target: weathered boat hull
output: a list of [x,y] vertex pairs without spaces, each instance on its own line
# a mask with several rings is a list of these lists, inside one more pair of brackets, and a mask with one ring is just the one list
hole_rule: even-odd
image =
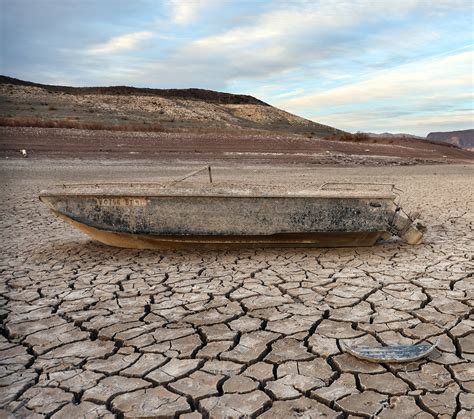
[[214,190],[196,194],[192,191],[180,191],[172,193],[162,190],[148,190],[141,188],[128,188],[119,192],[112,187],[107,191],[92,188],[78,189],[64,189],[41,193],[40,198],[56,215],[96,240],[118,247],[156,249],[198,247],[212,248],[253,247],[325,247],[370,246],[381,238],[387,238],[396,215],[393,194],[383,193],[343,193],[331,191],[319,191],[311,193],[257,194],[247,191],[229,190],[219,193]]
[[198,247],[210,250],[217,249],[256,248],[333,247],[373,246],[380,239],[387,238],[387,232],[345,232],[323,233],[284,233],[269,235],[235,235],[231,236],[217,235],[155,235],[123,233],[98,229],[76,221],[58,212],[54,212],[57,216],[93,239],[107,245],[124,248],[165,250],[170,249],[194,249]]

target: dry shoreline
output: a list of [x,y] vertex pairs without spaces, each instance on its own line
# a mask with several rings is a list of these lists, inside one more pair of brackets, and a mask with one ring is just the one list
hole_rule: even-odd
[[156,160],[173,162],[178,160],[187,161],[221,161],[230,164],[245,162],[259,164],[285,165],[290,164],[303,165],[374,166],[452,163],[463,163],[474,162],[474,153],[450,146],[435,144],[419,140],[400,140],[390,144],[359,143],[327,140],[293,135],[243,133],[216,133],[183,132],[163,133],[97,131],[74,129],[46,128],[16,128],[0,127],[0,159],[20,157],[20,150],[24,148],[32,159],[43,158],[101,160]]

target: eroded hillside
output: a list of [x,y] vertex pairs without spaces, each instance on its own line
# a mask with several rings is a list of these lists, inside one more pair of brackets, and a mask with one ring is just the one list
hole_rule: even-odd
[[334,128],[311,121],[278,109],[250,96],[244,95],[236,95],[200,89],[142,89],[126,87],[92,88],[77,88],[34,84],[5,77],[0,77],[0,117],[9,120],[16,120],[20,126],[39,122],[66,122],[71,125],[92,124],[111,126],[151,126],[165,130],[177,130],[181,129],[202,131],[210,129],[266,131],[322,137],[338,132]]

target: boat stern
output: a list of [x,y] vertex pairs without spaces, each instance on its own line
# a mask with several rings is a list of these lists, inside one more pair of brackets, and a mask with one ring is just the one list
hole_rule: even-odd
[[393,221],[392,226],[394,233],[407,243],[411,245],[416,245],[421,243],[423,239],[423,231],[426,229],[420,224],[415,222],[416,217],[412,217],[403,215],[400,210],[395,212]]

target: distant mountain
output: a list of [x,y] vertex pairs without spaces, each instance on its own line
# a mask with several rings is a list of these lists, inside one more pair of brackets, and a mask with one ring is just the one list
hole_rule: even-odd
[[366,134],[373,138],[398,138],[396,139],[403,138],[426,139],[424,138],[426,137],[417,136],[412,134],[402,133],[392,133],[386,132],[378,134],[379,133],[373,133],[367,132],[369,133],[364,133]]
[[317,123],[274,107],[252,96],[226,93],[202,89],[154,89],[123,86],[101,87],[75,87],[44,85],[21,80],[5,76],[0,76],[0,125],[45,127],[52,126],[71,128],[106,127],[112,129],[137,130],[159,130],[172,131],[181,130],[203,132],[208,130],[257,132],[262,131],[273,134],[298,134],[310,137],[326,137],[340,131],[332,127]]
[[455,131],[443,132],[433,132],[428,134],[427,139],[430,140],[439,141],[455,145],[468,150],[474,151],[474,129],[470,129],[466,130]]

